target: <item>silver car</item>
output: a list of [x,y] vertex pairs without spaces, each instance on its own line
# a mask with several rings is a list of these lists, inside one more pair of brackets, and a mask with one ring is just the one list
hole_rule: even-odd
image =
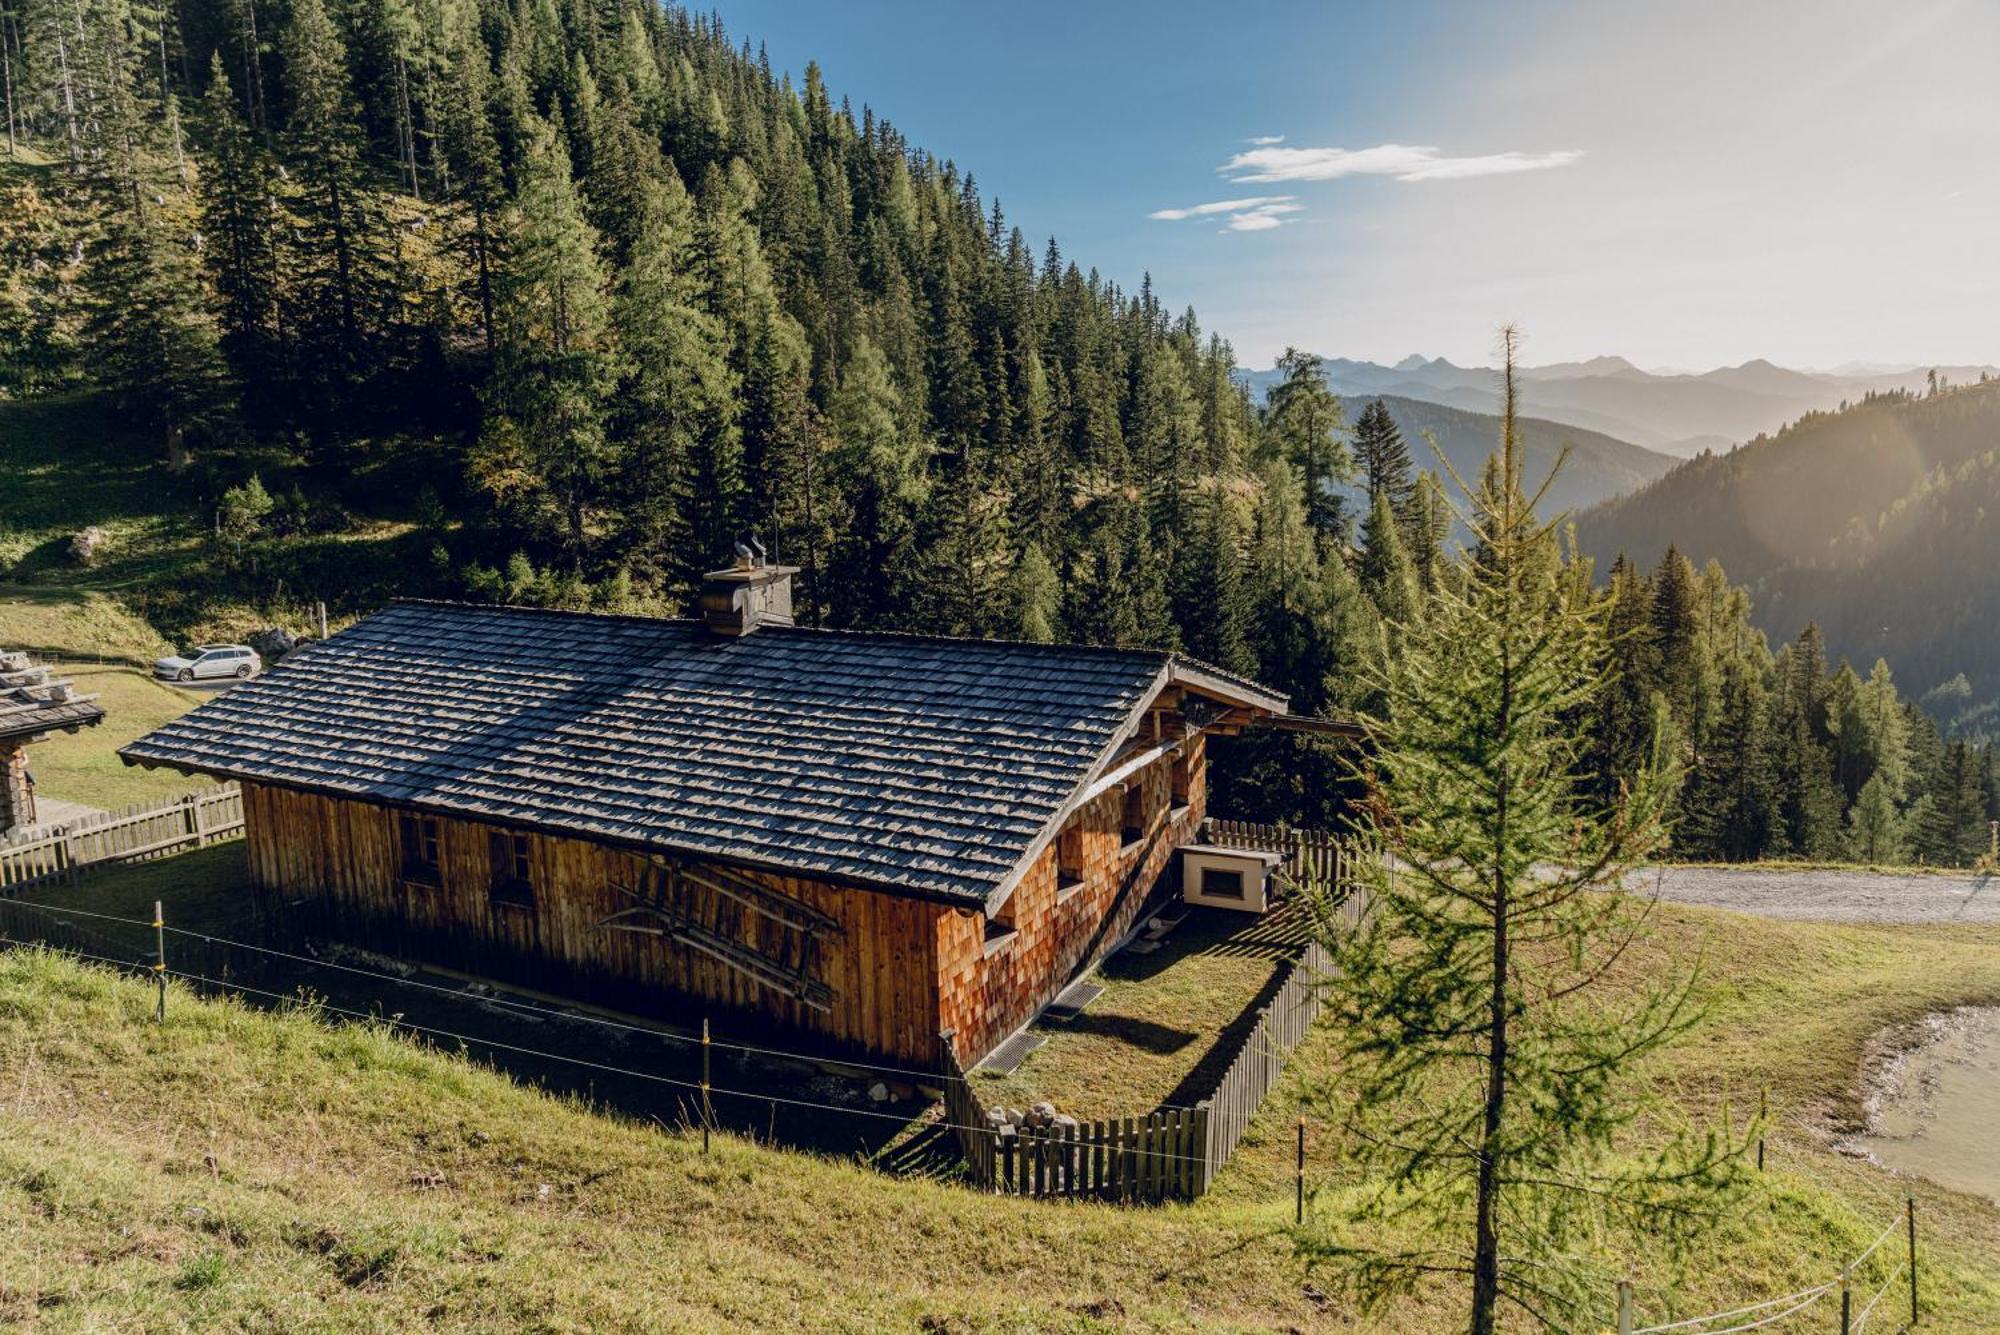
[[247,679],[262,671],[264,665],[255,650],[243,645],[204,645],[189,651],[188,656],[172,656],[159,659],[152,665],[155,678],[185,683],[203,679],[230,678]]

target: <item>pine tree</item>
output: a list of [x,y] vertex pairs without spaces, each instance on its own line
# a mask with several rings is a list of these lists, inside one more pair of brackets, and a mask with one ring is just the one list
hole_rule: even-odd
[[1907,858],[1902,822],[1890,781],[1879,771],[1867,780],[1848,815],[1848,855],[1857,861],[1877,865],[1898,865]]
[[1375,804],[1360,820],[1367,853],[1355,861],[1371,905],[1359,928],[1323,931],[1345,980],[1330,996],[1342,1049],[1337,1095],[1348,1110],[1352,1151],[1386,1185],[1355,1202],[1358,1219],[1390,1207],[1426,1239],[1422,1250],[1374,1249],[1348,1232],[1323,1255],[1365,1300],[1408,1290],[1441,1272],[1469,1279],[1472,1335],[1492,1335],[1504,1303],[1546,1326],[1578,1326],[1601,1300],[1598,1279],[1575,1259],[1613,1210],[1643,1211],[1655,1230],[1692,1229],[1702,1207],[1741,1173],[1730,1146],[1713,1139],[1673,1139],[1651,1156],[1604,1171],[1619,1133],[1648,1102],[1631,1080],[1633,1064],[1687,1030],[1689,976],[1661,981],[1634,1001],[1577,1006],[1574,997],[1598,992],[1637,926],[1637,911],[1616,889],[1625,870],[1659,851],[1676,771],[1660,742],[1615,804],[1591,802],[1574,782],[1578,752],[1571,720],[1608,682],[1606,609],[1561,563],[1553,529],[1535,518],[1523,490],[1512,391],[1513,335],[1504,343],[1508,381],[1498,465],[1468,503],[1481,551],[1465,568],[1463,588],[1440,593],[1381,670],[1382,712],[1366,716]]
[[1056,622],[1060,609],[1062,589],[1057,573],[1039,546],[1030,543],[1016,564],[1012,577],[1013,635],[1019,639],[1038,642],[1048,642],[1056,638]]
[[79,177],[95,207],[97,227],[84,269],[85,338],[95,379],[117,392],[129,412],[160,437],[171,462],[182,463],[187,434],[214,425],[226,410],[226,373],[196,254],[194,203],[176,182],[160,120],[155,119],[140,91],[140,58],[122,14],[100,15],[94,43],[83,48],[93,98],[78,131]]
[[487,50],[467,12],[449,39],[449,75],[441,102],[440,140],[449,170],[451,195],[467,219],[471,263],[463,281],[478,313],[478,333],[486,355],[491,358],[497,349],[495,275],[502,262],[499,220],[505,204],[506,190],[500,148],[492,123],[493,82]]
[[694,251],[699,241],[692,202],[678,178],[669,171],[645,190],[637,233],[616,294],[613,316],[620,344],[623,372],[613,433],[621,457],[622,561],[633,571],[647,575],[673,605],[688,602],[712,552],[714,535],[701,531],[700,461],[735,455],[739,408],[737,381],[729,364],[727,331],[711,312],[698,282]]
[[1402,544],[1402,526],[1393,509],[1391,494],[1386,488],[1373,491],[1369,512],[1363,523],[1357,571],[1361,586],[1389,627],[1399,627],[1416,618],[1421,605],[1421,587]]
[[205,149],[201,159],[202,223],[207,239],[202,252],[220,300],[221,346],[246,393],[263,402],[284,363],[276,234],[282,222],[276,206],[277,185],[272,163],[241,116],[219,51],[213,57],[200,126]]
[[321,0],[296,0],[281,39],[291,106],[282,143],[294,186],[286,202],[293,217],[285,259],[286,322],[296,333],[294,378],[303,388],[309,420],[328,434],[344,434],[356,425],[350,410],[363,383],[379,369],[379,340],[392,292],[379,200],[368,186],[355,99],[348,79],[346,46]]

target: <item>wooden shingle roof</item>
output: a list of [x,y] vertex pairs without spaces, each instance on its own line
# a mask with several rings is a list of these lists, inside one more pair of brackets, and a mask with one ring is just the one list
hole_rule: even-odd
[[23,652],[0,652],[0,741],[31,740],[53,731],[72,731],[99,723],[104,715],[95,695],[78,695],[67,681],[54,676],[47,668],[34,665]]
[[122,749],[127,760],[700,856],[971,905],[1000,885],[1169,675],[1173,658],[1160,653],[767,627],[737,640],[716,636],[698,622],[407,602],[368,618]]

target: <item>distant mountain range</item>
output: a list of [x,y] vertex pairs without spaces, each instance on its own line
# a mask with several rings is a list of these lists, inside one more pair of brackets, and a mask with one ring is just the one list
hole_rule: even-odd
[[[1924,389],[1931,367],[1891,368],[1852,365],[1827,371],[1790,370],[1761,359],[1697,374],[1644,371],[1622,357],[1604,356],[1522,370],[1524,412],[1682,458],[1766,435],[1809,412],[1829,410],[1886,389]],[[1490,414],[1497,404],[1497,373],[1491,368],[1458,366],[1444,359],[1410,356],[1392,366],[1337,357],[1325,362],[1327,380],[1337,393],[1350,396],[1391,396]],[[1943,366],[1936,373],[1957,385],[1977,381],[1983,373],[2000,375],[2000,368],[1985,366]],[[1239,377],[1259,400],[1281,376],[1274,370],[1239,370]]]
[[1838,412],[1814,414],[1783,431],[1733,450],[1687,461],[1651,484],[1579,515],[1579,543],[1603,571],[1620,552],[1650,569],[1671,542],[1698,564],[1718,558],[1732,580],[1752,589],[1758,623],[1776,639],[1791,639],[1809,619],[1822,624],[1830,650],[1865,671],[1878,655],[1889,660],[1905,689],[1916,695],[1944,688],[1963,672],[1971,690],[1961,698],[1932,701],[1940,716],[1989,731],[1998,718],[1989,703],[2000,697],[2000,506],[2000,380],[1931,396],[1880,398]]
[[[1539,418],[1524,418],[1519,422],[1524,446],[1524,472],[1532,487],[1538,485],[1566,446],[1571,456],[1543,501],[1548,514],[1579,510],[1646,485],[1672,469],[1676,459],[1601,433]],[[1442,472],[1428,441],[1432,441],[1466,482],[1476,482],[1487,459],[1499,444],[1499,420],[1496,415],[1387,394],[1341,397],[1348,422],[1356,421],[1367,404],[1379,396],[1406,440],[1417,468]]]

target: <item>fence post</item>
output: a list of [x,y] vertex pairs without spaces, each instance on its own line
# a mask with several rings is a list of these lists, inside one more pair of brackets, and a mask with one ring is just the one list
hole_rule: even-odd
[[712,1109],[710,1075],[711,1049],[709,1019],[704,1016],[701,1045],[702,1065],[701,1092],[702,1101],[703,1151],[708,1154],[710,1147],[710,1128],[712,1120]]
[[1757,1146],[1756,1165],[1758,1172],[1763,1173],[1765,1165],[1765,1148],[1768,1087],[1760,1089],[1759,1134]]
[[1919,1319],[1919,1295],[1917,1269],[1916,1223],[1914,1208],[1914,1191],[1906,1194],[1906,1212],[1908,1239],[1908,1256],[1910,1299],[1910,1326],[1917,1326]]
[[1306,1119],[1302,1111],[1297,1120],[1296,1184],[1295,1224],[1302,1226],[1304,1217],[1305,1182]]
[[1617,1282],[1617,1327],[1618,1335],[1631,1335],[1634,1329],[1633,1288],[1630,1279],[1624,1279]]
[[165,1018],[167,985],[167,966],[164,948],[164,922],[162,901],[156,900],[154,926],[156,933],[156,960],[154,966],[157,990],[155,1023],[163,1023]]
[[1844,1263],[1840,1276],[1841,1308],[1841,1321],[1840,1325],[1841,1335],[1852,1335],[1851,1300],[1851,1266]]

